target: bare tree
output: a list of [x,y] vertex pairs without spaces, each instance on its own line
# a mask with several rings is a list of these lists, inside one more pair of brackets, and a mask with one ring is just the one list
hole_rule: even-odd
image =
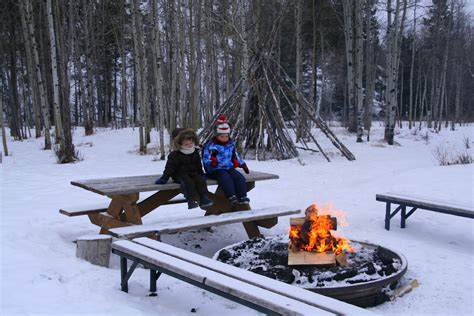
[[[2,133],[2,137],[3,151],[5,156],[9,156],[9,152],[8,150],[6,136],[4,122],[3,102],[3,93],[0,89],[0,125]],[[1,161],[1,155],[0,157],[0,163]]]
[[387,62],[386,69],[386,107],[385,130],[384,138],[390,146],[394,144],[395,117],[397,106],[397,86],[399,65],[400,47],[400,43],[403,32],[405,18],[406,16],[407,0],[395,0],[395,7],[392,7],[392,0],[387,0],[387,26],[386,41],[387,45],[386,62]]

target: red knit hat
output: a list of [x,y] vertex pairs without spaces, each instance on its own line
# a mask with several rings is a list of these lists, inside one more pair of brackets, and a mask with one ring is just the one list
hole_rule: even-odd
[[216,129],[216,133],[217,135],[222,134],[230,134],[230,128],[229,124],[225,123],[220,123],[222,124],[217,125]]

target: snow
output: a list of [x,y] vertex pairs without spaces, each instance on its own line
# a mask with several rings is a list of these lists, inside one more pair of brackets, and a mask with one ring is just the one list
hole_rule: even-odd
[[[138,155],[138,130],[129,128],[120,130],[98,129],[94,135],[85,137],[82,129],[75,130],[73,139],[84,160],[74,164],[58,165],[52,152],[41,150],[44,139],[28,139],[21,142],[7,141],[11,156],[4,157],[1,165],[1,199],[0,228],[1,234],[0,315],[188,315],[194,307],[196,315],[260,315],[255,311],[168,276],[158,279],[158,297],[148,297],[148,271],[137,269],[130,280],[128,294],[120,291],[119,259],[113,255],[110,268],[98,267],[75,257],[75,240],[80,236],[97,234],[99,229],[90,223],[86,216],[68,217],[57,212],[61,207],[72,206],[78,209],[87,204],[106,204],[109,198],[69,185],[74,180],[162,173],[165,163],[152,155]],[[437,134],[425,128],[420,131],[397,129],[396,145],[388,146],[383,141],[383,127],[376,122],[371,132],[371,142],[356,143],[354,136],[337,127],[332,127],[340,139],[356,156],[357,161],[346,161],[319,131],[314,132],[332,162],[328,163],[321,154],[301,151],[302,166],[297,159],[282,161],[247,161],[251,170],[278,174],[281,179],[257,182],[256,188],[248,194],[253,208],[287,205],[303,209],[315,202],[344,212],[348,226],[337,228],[347,238],[386,246],[403,254],[408,259],[408,269],[401,281],[405,284],[416,278],[420,286],[402,297],[369,310],[382,315],[474,315],[474,222],[470,219],[421,210],[416,211],[408,220],[406,229],[400,229],[398,216],[392,219],[391,231],[384,230],[384,203],[375,201],[375,194],[389,192],[427,197],[473,207],[474,164],[439,166],[433,154],[436,149],[447,149],[454,154],[466,151],[474,157],[474,125],[456,127],[456,131],[443,130]],[[221,248],[246,239],[246,235],[241,223],[163,236],[164,242],[210,257]],[[162,207],[146,216],[143,223],[203,214],[202,210],[188,210],[185,204]],[[266,235],[279,235],[288,232],[289,218],[284,216],[274,228],[261,231]],[[156,150],[156,135],[152,134],[153,146],[150,151]]]

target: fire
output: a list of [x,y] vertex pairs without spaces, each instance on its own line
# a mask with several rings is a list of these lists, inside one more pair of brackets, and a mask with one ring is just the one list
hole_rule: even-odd
[[314,203],[306,209],[304,223],[301,225],[291,225],[289,233],[291,248],[298,250],[312,252],[333,252],[337,255],[345,250],[353,253],[353,250],[348,239],[335,235],[335,233],[330,231],[335,229],[335,218],[328,215],[319,215],[319,207]]

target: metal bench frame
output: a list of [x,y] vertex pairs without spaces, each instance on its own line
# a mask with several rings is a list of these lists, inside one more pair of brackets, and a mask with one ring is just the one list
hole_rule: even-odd
[[[406,228],[406,220],[418,209],[422,209],[435,212],[470,218],[474,218],[474,210],[457,206],[449,205],[449,203],[437,202],[430,202],[421,198],[406,196],[398,194],[387,193],[385,194],[376,194],[376,201],[386,202],[385,217],[385,229],[390,231],[390,221],[399,211],[401,215],[401,219],[400,228]],[[391,204],[399,205],[392,211],[391,208]],[[411,208],[407,213],[407,207]]]

